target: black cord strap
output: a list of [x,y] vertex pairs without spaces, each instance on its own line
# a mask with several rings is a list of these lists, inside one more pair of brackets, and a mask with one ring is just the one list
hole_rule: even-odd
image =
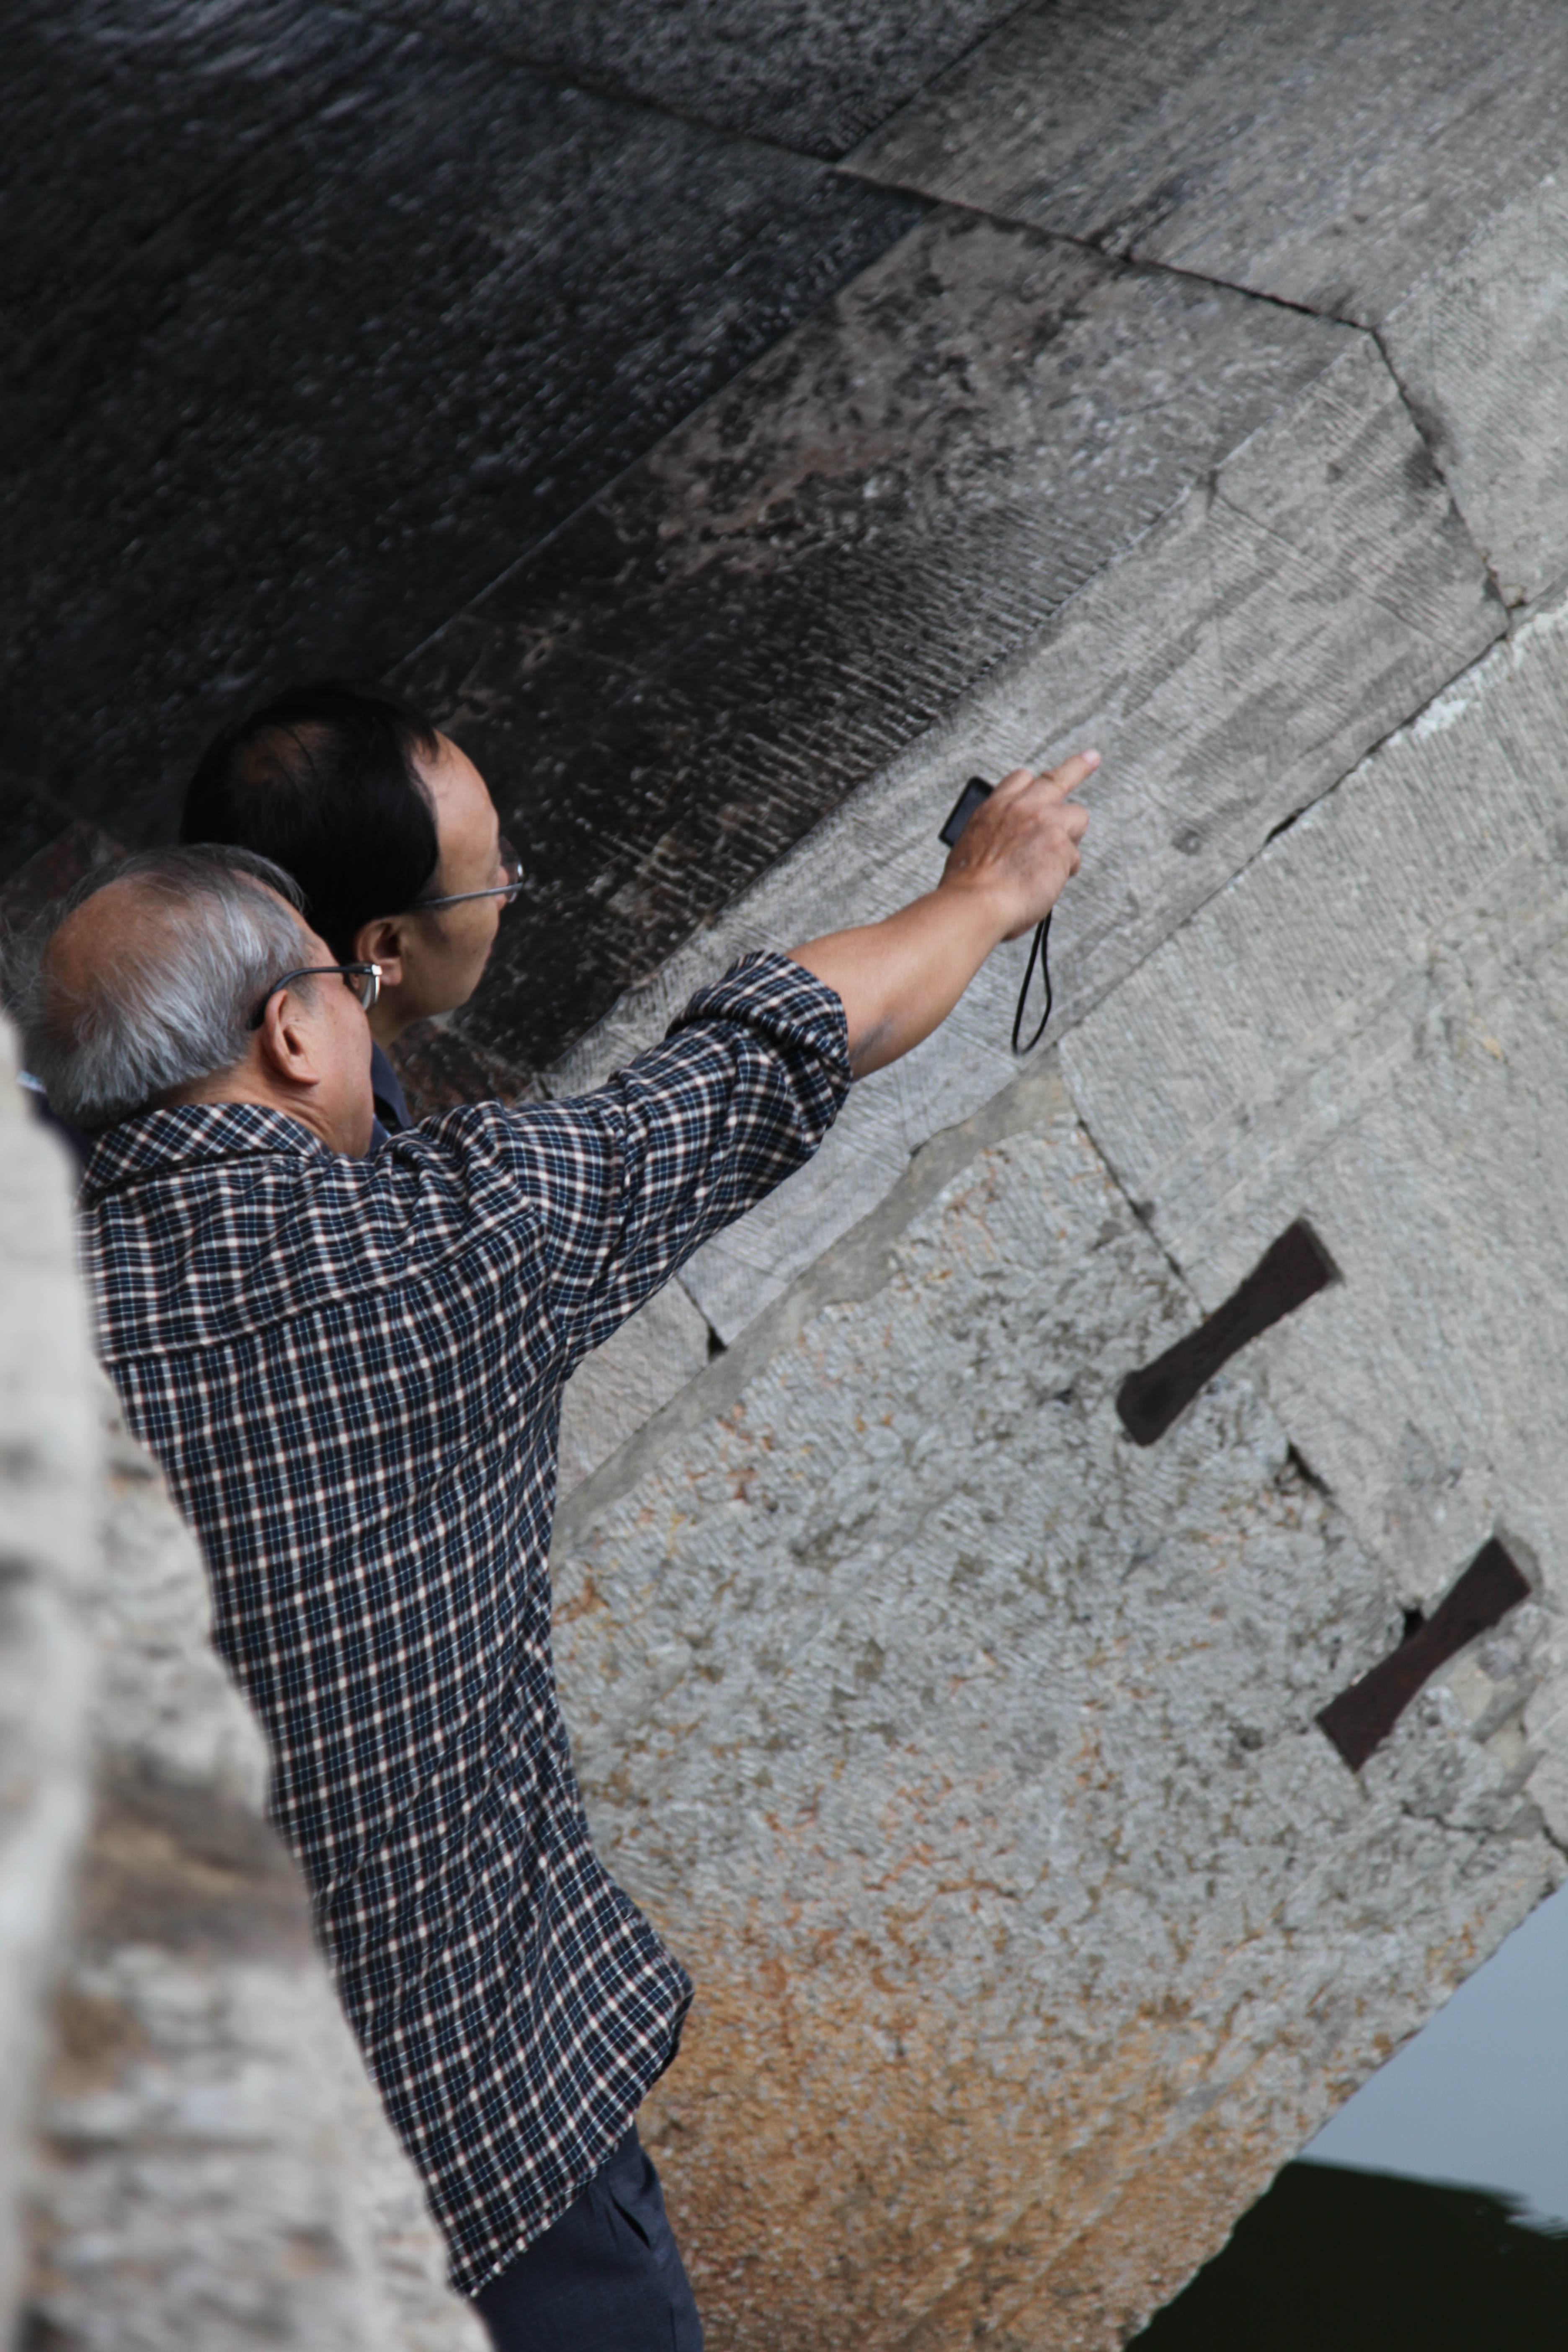
[[[1051,918],[1049,913],[1036,929],[1016,1008],[1012,1034],[1012,1048],[1015,1055],[1026,1055],[1039,1043],[1050,1016],[1053,996],[1048,961],[1048,940]],[[938,835],[948,848],[954,846],[970,819],[994,789],[984,779],[971,778]],[[1026,1046],[1019,1044],[1037,960],[1039,964],[1045,993],[1045,1005],[1037,1025]]]
[[[1043,1035],[1051,1013],[1053,996],[1048,961],[1048,939],[1052,915],[1048,913],[1035,930],[1022,986],[1018,997],[1012,1034],[1012,1049],[1015,1055],[1021,1055],[1032,1052]],[[1045,992],[1044,1007],[1037,1025],[1027,1045],[1020,1047],[1019,1039],[1037,957]]]

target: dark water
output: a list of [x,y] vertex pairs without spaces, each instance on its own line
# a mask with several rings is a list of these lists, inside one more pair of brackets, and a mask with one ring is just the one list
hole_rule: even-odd
[[1568,2352],[1568,2231],[1521,2225],[1516,2200],[1503,2195],[1299,2161],[1287,2167],[1263,2199],[1243,2218],[1227,2247],[1133,2341],[1139,2352]]
[[1149,2352],[1568,2352],[1568,1886],[1542,1905],[1428,2023],[1334,2117],[1302,2160],[1289,2165],[1238,2226],[1230,2242],[1133,2341]]

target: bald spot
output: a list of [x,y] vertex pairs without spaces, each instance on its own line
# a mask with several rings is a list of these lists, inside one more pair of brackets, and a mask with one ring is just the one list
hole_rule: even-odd
[[43,969],[55,988],[78,1006],[112,982],[115,972],[165,961],[179,934],[178,912],[162,890],[141,877],[109,883],[65,918],[50,940],[43,959]]

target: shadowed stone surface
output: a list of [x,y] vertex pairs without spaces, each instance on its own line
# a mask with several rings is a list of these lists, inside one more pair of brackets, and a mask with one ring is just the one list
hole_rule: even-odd
[[0,338],[15,341],[46,321],[122,261],[135,246],[235,171],[268,138],[331,100],[340,84],[393,48],[398,34],[345,12],[295,0],[15,0],[5,12],[5,73],[0,88]]
[[[1338,781],[1363,751],[1423,704],[1502,628],[1504,617],[1374,346],[1350,338],[1335,364],[1065,608],[1055,620],[697,938],[547,1075],[552,1093],[588,1086],[659,1034],[700,981],[753,946],[780,946],[888,912],[930,886],[942,867],[936,835],[963,776],[1052,761],[1088,740],[1100,744],[1105,763],[1081,796],[1093,814],[1083,866],[1053,921],[1054,1037],[1064,1034],[1262,846],[1270,831]],[[947,1024],[908,1059],[860,1084],[813,1164],[690,1263],[681,1279],[727,1341],[895,1181],[914,1149],[1009,1081],[1012,1009],[1027,950],[1022,942],[995,955]]]
[[[1125,983],[1063,1046],[1073,1093],[1121,1179],[1148,1206],[1156,1234],[1211,1308],[1289,1216],[1306,1215],[1345,1279],[1258,1344],[1278,1410],[1409,1601],[1429,1606],[1494,1530],[1541,1577],[1552,1630],[1543,1685],[1513,1726],[1517,1748],[1561,1744],[1568,1717],[1567,1418],[1562,1395],[1562,1301],[1568,1293],[1568,1219],[1559,1174],[1565,1152],[1568,803],[1562,750],[1568,727],[1568,620],[1561,605],[1524,626],[1372,758]],[[1539,1787],[1556,1834],[1568,1842],[1568,1771],[1560,1754]]]
[[1334,1506],[1302,1479],[1246,1364],[1234,1368],[1161,1447],[1141,1454],[1121,1436],[1112,1401],[1121,1374],[1191,1325],[1194,1307],[1095,1154],[1049,1064],[1014,1090],[1014,1122],[895,1230],[858,1301],[823,1307],[735,1379],[727,1358],[697,1381],[689,1421],[611,1494],[582,1491],[556,1543],[558,1669],[590,1813],[616,1866],[694,1966],[700,1995],[679,2063],[648,2104],[647,2122],[714,2336],[736,2347],[950,2347],[984,2332],[1036,2350],[1117,2343],[1219,2240],[1234,2210],[1561,1874],[1508,1763],[1476,1742],[1458,1705],[1435,1688],[1356,1781],[1312,1723],[1321,1701],[1398,1637],[1397,1600]]
[[1307,0],[1286,9],[1263,0],[1217,8],[1205,0],[1061,0],[1019,15],[850,158],[855,169],[1124,253],[1375,325],[1424,273],[1467,244],[1481,222],[1563,159],[1568,144],[1568,15],[1552,0],[1435,0],[1415,11],[1395,0]]
[[474,1005],[458,1018],[454,1034],[524,1074],[548,1062],[811,825],[925,728],[1351,344],[1347,331],[1171,277],[1136,273],[1027,232],[950,215],[926,222],[404,667],[401,683],[441,715],[489,776],[509,832],[530,856],[530,881]]
[[771,0],[762,8],[752,0],[576,0],[567,8],[555,0],[386,0],[376,13],[452,33],[562,74],[571,80],[649,101],[682,115],[826,156],[837,156],[1010,12],[1016,0]]
[[[794,157],[546,83],[521,68],[373,27],[359,32],[353,72],[134,251],[11,362],[0,502],[3,703],[9,763],[132,840],[172,833],[187,770],[209,730],[236,706],[306,667],[382,671],[910,225],[922,207]],[[193,70],[187,103],[201,112],[203,75]]]

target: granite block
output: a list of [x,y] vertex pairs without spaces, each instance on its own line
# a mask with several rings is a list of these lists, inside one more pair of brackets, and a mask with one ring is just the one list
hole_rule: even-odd
[[1039,235],[947,213],[921,226],[423,650],[400,674],[405,688],[437,711],[488,775],[531,874],[479,997],[454,1029],[524,1073],[545,1065],[850,792],[870,778],[1352,344],[1344,330],[1173,276],[1131,270]]
[[1262,0],[1058,0],[1019,14],[854,152],[850,166],[896,184],[1363,323],[1376,324],[1427,269],[1452,257],[1486,219],[1563,160],[1568,145],[1568,14],[1552,0],[1432,0],[1415,11],[1395,0],[1306,0],[1287,9]]
[[[1080,795],[1092,814],[1082,865],[1052,921],[1053,1041],[1064,1038],[1287,824],[1481,651],[1507,622],[1386,369],[1370,340],[1352,337],[1336,363],[1095,580],[1054,619],[687,944],[547,1074],[550,1091],[573,1092],[601,1078],[658,1034],[699,982],[749,949],[784,945],[887,914],[930,887],[942,868],[937,832],[962,777],[1054,763],[1077,745],[1098,744],[1104,762]],[[1028,948],[1025,940],[995,951],[946,1024],[906,1059],[860,1082],[812,1164],[689,1262],[682,1279],[727,1342],[882,1195],[935,1132],[963,1118],[1008,1082],[1010,1020]]]
[[[1409,1604],[1429,1607],[1494,1533],[1542,1582],[1555,1643],[1554,1695],[1531,1710],[1540,1732],[1568,1718],[1568,1644],[1563,1640],[1568,1448],[1559,1368],[1568,1230],[1561,1181],[1568,1081],[1563,1013],[1568,1004],[1568,803],[1561,751],[1568,719],[1568,613],[1560,603],[1525,624],[1377,751],[1157,951],[1062,1044],[1071,1090],[1111,1162],[1208,1311],[1290,1217],[1306,1217],[1343,1278],[1258,1347],[1271,1394],[1304,1457],[1331,1488]],[[1556,1833],[1568,1832],[1568,1780],[1561,1780]]]
[[1568,173],[1549,175],[1494,215],[1453,261],[1427,274],[1384,319],[1380,339],[1474,539],[1494,572],[1502,599],[1510,604],[1538,601],[1568,576]]
[[305,670],[383,671],[918,218],[923,207],[800,159],[550,84],[534,74],[405,34],[390,47],[366,37],[364,60],[316,113],[285,126],[229,176],[140,245],[98,289],[31,340],[5,379],[9,425],[0,491],[3,703],[9,758],[89,818],[136,840],[172,831],[185,775],[205,736],[237,707]]
[[473,42],[559,73],[574,83],[638,99],[669,111],[820,155],[837,157],[1010,12],[1014,0],[774,0],[761,8],[754,0],[578,0],[568,9],[551,0],[395,0],[377,12]]
[[[740,2352],[933,2352],[980,2341],[1051,2352],[1110,2352],[1225,2239],[1238,2208],[1563,1875],[1531,1802],[1546,1759],[1510,1758],[1441,1686],[1413,1706],[1358,1780],[1313,1720],[1323,1701],[1399,1639],[1396,1597],[1333,1500],[1303,1475],[1252,1359],[1241,1359],[1155,1449],[1131,1446],[1113,1409],[1120,1378],[1193,1324],[1194,1307],[1069,1108],[1051,1058],[1016,1087],[1008,1122],[988,1117],[953,1147],[944,1183],[887,1202],[875,1252],[847,1241],[813,1269],[819,1297],[706,1369],[664,1421],[568,1501],[553,1554],[557,1667],[584,1797],[611,1867],[682,1951],[699,1988],[679,2057],[643,2111],[709,2329]],[[1534,1609],[1521,1673],[1535,1682],[1552,1627]],[[859,1260],[829,1304],[819,1286],[836,1255]]]
[[266,141],[331,100],[340,84],[393,48],[398,33],[310,0],[18,0],[5,11],[5,72],[0,83],[0,332],[12,343],[32,331],[118,266],[135,247],[238,168]]

